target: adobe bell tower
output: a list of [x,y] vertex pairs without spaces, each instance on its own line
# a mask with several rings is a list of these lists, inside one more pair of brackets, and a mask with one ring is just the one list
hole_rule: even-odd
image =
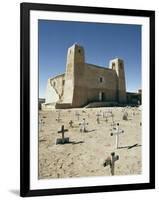
[[73,107],[79,107],[83,104],[85,103],[85,94],[81,91],[82,87],[85,70],[85,61],[84,48],[81,46],[77,44],[75,44],[69,48],[67,54],[66,70],[65,75],[64,97],[63,102],[71,104],[72,104]]
[[125,76],[124,65],[124,61],[121,59],[117,58],[110,61],[110,68],[116,71],[117,79],[117,94],[118,102],[121,103],[126,103],[127,99],[126,94],[126,89]]

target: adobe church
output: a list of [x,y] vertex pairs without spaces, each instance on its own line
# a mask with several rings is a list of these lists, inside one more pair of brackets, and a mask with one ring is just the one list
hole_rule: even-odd
[[109,61],[109,67],[101,67],[93,64],[89,64],[85,62],[85,55],[84,48],[78,44],[75,44],[69,48],[67,54],[66,70],[65,73],[56,76],[48,79],[46,92],[45,103],[42,104],[42,110],[56,108],[60,109],[65,108],[76,108],[85,106],[93,102],[112,102],[121,104],[125,104],[127,100],[125,77],[124,67],[124,63],[122,59],[116,58]]

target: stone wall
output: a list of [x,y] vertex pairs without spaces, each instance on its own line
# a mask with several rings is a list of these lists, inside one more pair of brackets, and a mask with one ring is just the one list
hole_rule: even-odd
[[[117,77],[115,71],[114,71],[111,69],[105,67],[99,67],[94,65],[88,64],[86,64],[86,72],[85,76],[88,92],[87,96],[88,102],[97,101],[116,101],[117,99],[116,90],[117,92]],[[100,94],[102,93],[102,98],[100,98]]]

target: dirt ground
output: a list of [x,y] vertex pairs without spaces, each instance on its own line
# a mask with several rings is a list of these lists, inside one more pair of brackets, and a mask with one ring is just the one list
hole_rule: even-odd
[[[91,108],[71,109],[47,111],[39,111],[39,179],[75,177],[102,176],[111,176],[110,164],[104,168],[103,164],[106,159],[111,156],[112,151],[119,156],[119,160],[115,161],[115,175],[130,175],[139,174],[142,172],[141,153],[142,144],[141,140],[142,138],[141,131],[142,127],[140,123],[141,121],[141,111],[137,108],[126,107],[128,108],[114,107],[110,108]],[[112,123],[114,119],[115,124],[119,123],[119,128],[125,132],[120,134],[119,139],[119,146],[117,150],[116,145],[116,136],[111,136],[112,131]],[[65,137],[69,137],[69,143],[63,144],[56,144],[57,138],[61,138],[61,134],[57,132],[61,129],[62,124],[69,131],[65,133]],[[86,132],[80,132],[80,124],[85,117],[86,127]],[[123,120],[123,115],[126,111],[128,114],[128,120]],[[73,123],[71,128],[69,123],[72,119]],[[100,114],[98,123],[97,121],[97,114]],[[81,114],[78,119],[77,113]],[[112,112],[114,117],[110,117]]]

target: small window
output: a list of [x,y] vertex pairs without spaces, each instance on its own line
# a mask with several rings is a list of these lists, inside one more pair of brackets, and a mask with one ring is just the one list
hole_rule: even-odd
[[81,50],[79,48],[78,52],[81,53]]
[[65,83],[65,80],[62,80],[62,85],[66,84]]
[[103,77],[100,77],[99,80],[101,84],[103,81]]

